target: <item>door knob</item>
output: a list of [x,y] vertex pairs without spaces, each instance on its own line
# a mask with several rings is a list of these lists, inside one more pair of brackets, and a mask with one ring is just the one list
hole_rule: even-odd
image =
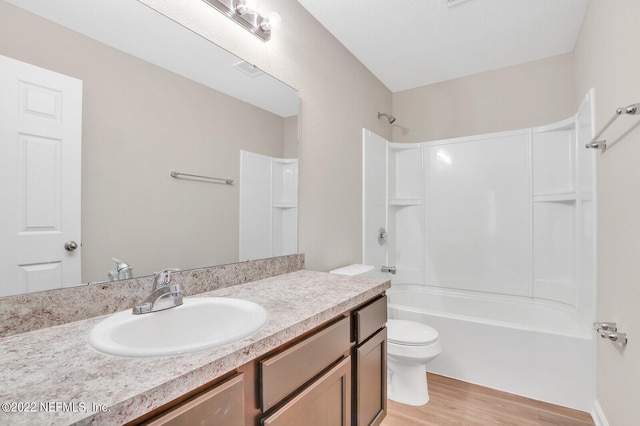
[[64,246],[65,250],[69,251],[73,251],[77,249],[78,248],[78,244],[74,241],[69,241],[64,244]]

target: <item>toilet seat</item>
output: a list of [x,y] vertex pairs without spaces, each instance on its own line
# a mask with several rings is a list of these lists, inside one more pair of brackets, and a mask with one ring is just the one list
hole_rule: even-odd
[[387,322],[387,339],[389,343],[408,346],[419,346],[432,345],[438,341],[438,332],[434,329],[424,324],[412,321],[389,319]]

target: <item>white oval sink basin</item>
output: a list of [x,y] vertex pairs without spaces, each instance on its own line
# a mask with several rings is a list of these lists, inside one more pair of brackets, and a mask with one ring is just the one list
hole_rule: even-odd
[[233,298],[205,297],[184,299],[182,305],[161,311],[137,315],[132,314],[131,310],[116,313],[94,326],[89,335],[88,340],[91,346],[97,350],[112,355],[135,357],[152,357],[191,353],[231,343],[242,339],[256,332],[266,324],[268,317],[267,311],[260,305],[253,302]]

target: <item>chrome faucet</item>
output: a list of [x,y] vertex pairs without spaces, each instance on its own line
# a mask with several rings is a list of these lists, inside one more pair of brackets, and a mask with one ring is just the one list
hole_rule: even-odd
[[133,269],[130,265],[123,261],[115,258],[112,258],[113,261],[116,262],[116,268],[117,272],[111,271],[110,270],[108,274],[110,281],[114,281],[133,278]]
[[183,304],[182,295],[184,290],[181,284],[170,284],[171,272],[179,271],[176,269],[166,269],[154,274],[154,285],[152,293],[140,304],[135,306],[132,310],[133,314],[143,314],[158,311],[175,307]]

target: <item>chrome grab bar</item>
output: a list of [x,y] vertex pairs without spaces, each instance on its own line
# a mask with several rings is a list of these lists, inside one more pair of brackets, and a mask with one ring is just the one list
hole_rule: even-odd
[[170,173],[171,177],[176,178],[180,178],[183,176],[193,178],[208,180],[221,181],[220,183],[224,182],[225,184],[229,185],[233,185],[234,181],[231,179],[213,177],[191,174],[183,173],[175,171],[171,171]]

